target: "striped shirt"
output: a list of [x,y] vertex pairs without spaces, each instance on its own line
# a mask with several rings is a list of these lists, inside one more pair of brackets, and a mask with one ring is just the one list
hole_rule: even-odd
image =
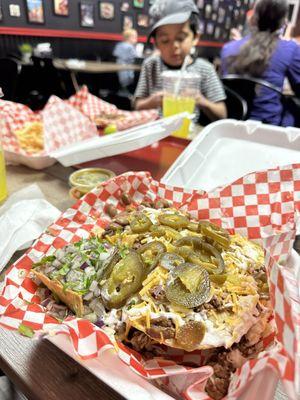
[[[169,70],[168,66],[164,64],[160,56],[151,56],[144,61],[140,75],[138,84],[134,95],[135,99],[140,98],[146,98],[154,93],[163,89],[163,85],[162,72]],[[200,90],[202,95],[206,97],[210,101],[216,103],[225,100],[226,96],[221,82],[212,64],[205,60],[197,57],[187,68],[188,72],[200,74]]]

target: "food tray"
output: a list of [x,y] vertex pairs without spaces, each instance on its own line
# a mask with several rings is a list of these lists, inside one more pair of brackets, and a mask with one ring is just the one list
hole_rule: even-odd
[[248,121],[244,122],[229,119],[213,123],[206,127],[193,141],[170,168],[162,178],[162,182],[174,186],[190,189],[202,189],[208,191],[216,187],[227,184],[250,172],[300,162],[300,129],[292,128],[285,128],[262,124],[255,121]]
[[[2,323],[17,325],[17,320],[35,324],[33,328],[48,326],[52,329],[51,319],[45,320],[44,310],[40,309],[37,304],[32,305],[30,301],[34,294],[29,288],[27,279],[21,279],[16,271],[25,267],[29,267],[28,263],[40,257],[48,246],[60,247],[64,243],[71,243],[77,236],[82,237],[87,234],[95,223],[95,216],[100,215],[101,211],[108,199],[119,201],[123,188],[127,191],[135,190],[134,195],[141,200],[141,196],[148,196],[151,189],[155,198],[161,196],[185,207],[191,192],[183,193],[188,196],[185,200],[178,188],[167,188],[159,182],[153,181],[149,174],[141,173],[128,173],[110,180],[84,198],[72,209],[66,211],[58,221],[45,233],[28,253],[11,268],[7,276],[8,288],[17,280],[16,285],[19,289],[21,299],[26,293],[26,306],[29,313],[23,308],[18,315],[11,309],[4,309]],[[241,185],[233,184],[232,188],[238,189],[242,195],[248,187],[248,182],[260,177],[260,182],[276,182],[282,185],[283,191],[291,192],[292,196],[282,200],[283,206],[279,214],[282,218],[277,222],[288,221],[283,225],[277,225],[293,229],[291,224],[294,214],[299,208],[298,200],[299,189],[294,188],[294,184],[300,180],[300,164],[293,166],[289,166],[278,170],[273,170],[271,174],[265,171],[263,180],[260,174],[252,174],[240,179]],[[105,340],[99,348],[94,329],[88,322],[76,319],[67,321],[64,326],[58,326],[59,332],[72,336],[74,348],[86,359],[96,354],[97,349],[102,352],[109,349]],[[271,268],[272,278],[272,291],[276,314],[285,323],[280,325],[281,329],[291,327],[288,336],[283,335],[278,338],[289,352],[289,343],[295,332],[293,320],[286,314],[282,315],[282,301],[287,300],[285,310],[290,310],[291,304],[287,295],[297,286],[287,285],[287,292],[279,279],[283,279],[282,274],[277,264],[273,264],[273,269],[269,257],[267,261]],[[287,387],[292,391],[292,364],[286,372],[285,356],[279,353],[264,359],[255,360],[255,370],[248,364],[234,382],[238,391],[241,384],[251,377],[252,371],[261,371],[258,378],[261,380],[268,358],[274,367],[280,362],[280,376],[288,383]],[[253,208],[249,207],[244,210],[239,207],[234,207],[236,217],[243,217],[230,221],[232,227],[249,233],[249,237],[253,239],[261,237],[264,231],[267,235],[271,226],[273,212],[262,229],[253,212]],[[272,255],[281,254],[285,257],[292,242],[294,231],[288,231],[284,234],[276,236],[269,241],[266,248],[270,250]],[[208,213],[208,218],[216,217],[214,207],[207,202],[205,206],[205,199],[211,199],[207,195],[193,192],[194,200],[187,210],[197,210],[197,216],[201,218],[204,211]],[[119,349],[121,359],[133,369],[138,366],[124,349]],[[6,289],[4,293],[6,300],[16,300],[16,293]],[[151,369],[151,377],[161,377],[162,369]],[[277,204],[278,194],[270,193],[270,205]],[[262,190],[261,184],[256,186],[255,193],[260,194]],[[219,198],[228,198],[228,192],[223,192]],[[210,194],[212,199],[219,195],[217,191]],[[145,371],[140,364],[137,372]],[[285,207],[292,202],[292,210]],[[171,365],[171,372],[174,376],[174,365]],[[178,367],[177,372],[182,372],[182,367]],[[10,318],[12,310],[15,320]],[[279,296],[275,296],[277,287]],[[247,396],[248,390],[244,397],[252,399]]]
[[184,118],[186,117],[186,112],[175,116],[160,119],[160,120],[142,125],[110,135],[88,139],[79,143],[75,143],[55,151],[49,155],[65,166],[71,166],[76,164],[99,159],[116,155],[143,148],[148,146],[170,135],[180,127]]

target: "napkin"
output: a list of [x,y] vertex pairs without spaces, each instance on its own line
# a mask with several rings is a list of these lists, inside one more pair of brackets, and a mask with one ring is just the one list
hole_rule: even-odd
[[23,189],[11,195],[4,205],[0,209],[0,273],[17,249],[24,248],[24,245],[30,245],[32,241],[39,237],[46,227],[59,217],[60,211],[45,200],[44,195],[36,184],[34,184]]

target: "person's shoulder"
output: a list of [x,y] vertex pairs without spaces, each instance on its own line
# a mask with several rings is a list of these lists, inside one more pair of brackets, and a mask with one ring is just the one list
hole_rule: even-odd
[[279,39],[278,46],[279,49],[286,51],[288,50],[292,52],[296,51],[300,48],[299,44],[295,41],[293,40]]
[[215,70],[215,69],[212,63],[209,62],[209,61],[202,58],[197,58],[194,62],[193,69],[199,71],[201,74],[206,73],[210,73],[210,72]]
[[148,70],[152,70],[155,68],[160,68],[161,66],[161,59],[159,55],[152,55],[148,57],[143,61],[142,68]]
[[148,57],[144,60],[143,65],[147,66],[158,65],[161,63],[161,59],[159,55],[152,55]]
[[239,50],[239,48],[249,40],[249,36],[247,36],[243,38],[238,40],[233,40],[227,43],[223,46],[222,51],[223,55],[229,53],[233,53]]
[[115,53],[126,51],[127,49],[127,43],[123,42],[119,42],[115,45],[114,50]]

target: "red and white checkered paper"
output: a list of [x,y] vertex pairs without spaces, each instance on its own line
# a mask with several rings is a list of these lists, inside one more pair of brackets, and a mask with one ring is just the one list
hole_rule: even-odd
[[100,116],[104,113],[114,115],[123,115],[125,119],[113,122],[117,126],[118,132],[129,128],[147,123],[156,120],[159,116],[158,111],[154,109],[150,110],[138,111],[132,111],[134,112],[120,110],[114,105],[104,101],[101,99],[91,94],[86,86],[83,86],[81,90],[77,92],[74,96],[70,97],[68,101],[71,105],[79,110],[93,121],[95,117]]
[[48,153],[68,145],[93,137],[98,136],[98,131],[96,125],[90,121],[87,117],[64,101],[55,96],[51,96],[43,111],[41,113],[43,119],[44,127],[45,151]]
[[175,207],[189,212],[193,218],[210,220],[233,232],[245,235],[250,239],[260,240],[266,251],[266,265],[269,278],[271,297],[278,331],[275,344],[270,347],[270,337],[264,339],[265,351],[259,354],[258,358],[247,362],[233,375],[227,399],[236,400],[246,389],[246,385],[252,377],[262,372],[267,368],[272,368],[283,381],[286,391],[292,399],[296,399],[299,379],[300,329],[299,292],[296,278],[298,271],[293,268],[289,269],[281,265],[286,259],[291,249],[295,234],[295,222],[300,212],[300,164],[298,164],[247,175],[226,187],[207,193],[167,186],[153,180],[149,173],[142,172],[136,173],[131,172],[112,179],[86,195],[71,208],[66,211],[35,243],[33,247],[8,270],[5,280],[5,286],[0,297],[0,325],[16,330],[21,322],[37,330],[51,330],[69,335],[77,354],[83,358],[101,356],[101,351],[114,347],[122,360],[134,371],[145,378],[158,380],[169,391],[190,400],[209,399],[204,390],[205,384],[212,371],[210,367],[190,368],[175,363],[187,362],[200,365],[203,360],[202,352],[187,353],[174,349],[168,349],[168,360],[160,358],[144,361],[141,355],[127,348],[124,344],[116,343],[104,331],[87,321],[72,317],[60,324],[52,317],[46,314],[44,309],[40,304],[39,289],[27,273],[33,264],[38,261],[46,254],[52,254],[56,249],[89,236],[92,228],[96,226],[105,227],[110,218],[103,211],[106,202],[112,203],[122,210],[120,199],[122,192],[130,193],[136,205],[144,200],[163,198],[172,201]]
[[[96,125],[89,120],[85,115],[56,96],[51,96],[48,101],[45,107],[42,111],[35,113],[25,105],[6,101],[0,100],[0,124],[3,148],[7,151],[23,155],[37,157],[45,156],[51,152],[67,145],[87,139],[98,135],[98,131]],[[37,153],[31,153],[20,147],[15,132],[23,128],[27,124],[37,121],[44,123],[44,150]]]
[[35,113],[29,108],[25,105],[4,100],[0,100],[0,136],[2,145],[5,150],[14,153],[25,155],[29,155],[30,154],[19,146],[18,140],[14,132],[21,129],[28,123],[41,122],[41,117],[39,113]]
[[[85,86],[68,100],[62,100],[55,96],[51,96],[44,109],[38,112],[34,112],[25,105],[4,100],[0,100],[0,118],[1,140],[4,150],[9,152],[32,157],[37,157],[46,156],[53,151],[63,147],[98,135],[98,131],[96,125],[93,121],[94,116],[98,116],[102,113],[125,115],[125,118],[116,123],[118,130],[123,130],[150,122],[155,120],[159,117],[157,110],[149,110],[133,112],[118,110],[118,108],[112,104],[106,102],[89,93],[87,87]],[[44,135],[45,149],[40,152],[31,153],[20,147],[15,132],[23,128],[27,124],[35,121],[44,123]]]

